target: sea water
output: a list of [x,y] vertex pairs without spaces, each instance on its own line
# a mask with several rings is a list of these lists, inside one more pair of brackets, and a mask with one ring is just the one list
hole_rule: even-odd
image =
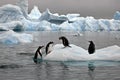
[[35,52],[39,45],[45,45],[50,41],[54,41],[56,45],[57,44],[62,42],[57,39],[61,36],[65,36],[68,38],[69,42],[76,45],[81,47],[85,49],[87,49],[89,44],[88,42],[89,40],[93,40],[95,44],[97,49],[103,48],[109,46],[116,45],[120,46],[120,32],[79,32],[81,33],[75,32],[51,32],[48,31],[44,32],[24,32],[27,33],[31,34],[34,36],[34,40],[33,42],[28,44],[8,45],[0,44],[0,80],[120,80],[120,75],[119,77],[120,71],[120,61],[94,61],[67,61],[69,62],[63,61],[44,61],[37,64],[34,63],[33,58]]

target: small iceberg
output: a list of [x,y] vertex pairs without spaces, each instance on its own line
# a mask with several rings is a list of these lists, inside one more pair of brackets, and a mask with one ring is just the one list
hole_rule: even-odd
[[69,47],[63,48],[65,47],[61,44],[56,44],[54,47],[53,51],[43,58],[43,60],[54,61],[79,61],[94,60],[106,60],[119,61],[120,59],[120,47],[116,45],[107,47],[105,48],[100,49],[96,50],[97,51],[93,54],[89,54],[88,51],[78,46],[71,44],[71,46],[70,44],[71,48]]
[[25,43],[29,43],[33,41],[33,36],[29,34],[23,33],[17,33],[11,30],[6,32],[5,32],[0,35],[0,43],[5,44],[9,44],[7,45],[12,44]]

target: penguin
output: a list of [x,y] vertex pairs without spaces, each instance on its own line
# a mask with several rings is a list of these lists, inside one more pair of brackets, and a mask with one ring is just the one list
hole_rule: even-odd
[[90,42],[88,49],[89,54],[93,54],[95,51],[95,43],[94,45],[93,41],[87,41]]
[[42,55],[41,50],[44,46],[39,46],[35,53],[34,58],[33,58],[35,63],[37,63],[38,54],[38,52],[41,57],[42,59]]
[[52,42],[50,42],[46,45],[45,52],[46,50],[46,55],[50,53],[52,49],[54,42],[50,41]]
[[69,42],[67,38],[63,36],[62,36],[58,38],[60,39],[58,40],[62,40],[62,42],[64,46],[65,47],[72,47],[70,46],[69,46]]

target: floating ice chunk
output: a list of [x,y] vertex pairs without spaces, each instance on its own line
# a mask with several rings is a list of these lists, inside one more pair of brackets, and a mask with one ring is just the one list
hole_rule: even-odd
[[120,12],[119,11],[115,11],[117,12],[114,14],[114,19],[116,20],[120,20]]
[[68,47],[64,48],[65,47],[61,44],[56,44],[54,47],[53,51],[47,55],[44,59],[45,60],[49,60],[62,61],[67,61],[71,60],[69,61],[75,60],[79,60],[80,57],[78,56],[81,55],[87,54],[87,51],[80,47],[76,46],[72,44],[70,46],[72,47]]
[[29,43],[33,41],[33,36],[29,34],[23,33],[17,33],[11,30],[9,31],[8,31],[4,33],[3,32],[0,36],[0,43],[7,44],[12,44],[25,43]]
[[32,12],[28,15],[30,18],[31,19],[39,19],[41,15],[41,14],[37,6],[33,6],[35,7],[30,11]]
[[2,23],[18,20],[16,21],[23,19],[24,17],[22,12],[20,8],[19,7],[14,5],[8,4],[9,5],[5,5],[1,7],[0,8],[0,23]]
[[105,48],[100,49],[96,50],[97,51],[93,54],[90,54],[87,52],[88,51],[82,48],[72,44],[70,46],[72,47],[68,47],[64,48],[65,47],[61,44],[56,44],[54,47],[53,51],[43,58],[45,59],[44,60],[60,61],[73,61],[88,60],[107,60],[120,61],[120,47],[116,45],[107,47]]

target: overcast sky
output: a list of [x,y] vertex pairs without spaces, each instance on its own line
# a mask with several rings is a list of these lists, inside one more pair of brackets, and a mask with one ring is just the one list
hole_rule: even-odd
[[[38,6],[40,11],[42,12],[46,10],[46,8],[49,8],[52,13],[66,14],[71,13],[77,13],[82,14],[80,15],[84,17],[89,16],[94,16],[96,18],[113,18],[114,13],[118,10],[119,12],[120,10],[120,0],[29,0],[29,12],[33,7],[34,5]],[[0,0],[0,6],[7,4],[14,4],[19,0]]]

